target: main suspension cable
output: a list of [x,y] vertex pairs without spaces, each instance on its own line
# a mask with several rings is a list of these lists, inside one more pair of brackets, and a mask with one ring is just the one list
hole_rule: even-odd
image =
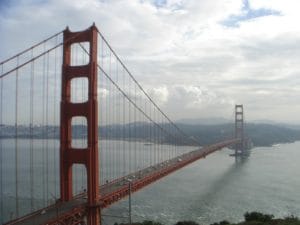
[[[176,139],[176,136],[174,136],[151,118],[147,113],[142,110],[142,108],[137,105],[120,87],[104,70],[98,63],[97,65],[98,69],[102,72],[109,81],[117,88],[119,92],[121,92],[126,99],[136,108],[151,122],[161,129],[162,131],[175,139]],[[82,44],[79,44],[84,51],[89,55],[90,54]],[[184,141],[185,144],[189,145],[191,143]],[[165,118],[169,121],[168,117],[165,116]],[[124,68],[126,69],[125,66]],[[152,102],[151,99],[150,101]]]
[[22,51],[7,59],[1,62],[0,61],[0,65],[4,64],[20,56],[41,45],[58,36],[64,32],[62,31],[59,32],[47,38],[32,46]]
[[102,34],[101,32],[97,30],[98,33],[103,40],[109,48],[116,58],[124,68],[128,74],[144,94],[152,103],[169,122],[170,123],[184,136],[188,139],[194,141],[195,144],[200,145],[201,145],[197,140],[191,139],[190,139],[188,135],[183,131],[168,117],[154,101],[147,93],[135,78],[129,70],[116,53],[110,45],[106,39]]
[[[55,45],[47,50],[44,49],[44,51],[38,55],[28,60],[23,63],[19,64],[14,68],[6,72],[2,72],[0,76],[0,79],[17,70],[34,61],[35,61],[43,56],[44,56],[49,53],[66,43],[72,40],[72,39],[76,39],[80,34],[80,31],[78,34],[71,37]],[[19,55],[22,55],[22,52],[18,54],[0,63],[0,64],[4,65],[3,64],[15,58],[19,59]],[[44,39],[48,41],[62,33],[62,31],[54,35],[50,37],[52,38]],[[47,41],[43,41],[39,43],[38,42],[37,46],[47,43],[45,42]],[[30,48],[23,51],[23,52],[27,52],[33,48]]]

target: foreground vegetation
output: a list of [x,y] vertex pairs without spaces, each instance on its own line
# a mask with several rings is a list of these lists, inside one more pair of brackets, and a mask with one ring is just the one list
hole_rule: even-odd
[[[258,213],[260,212],[254,212],[248,213],[248,212],[244,214],[244,217],[245,221],[238,223],[231,223],[225,220],[220,222],[211,224],[212,225],[300,225],[300,221],[297,217],[291,216],[287,217],[283,219],[274,219],[273,215]],[[144,221],[140,223],[132,223],[132,225],[165,225],[163,224],[158,222],[150,221]],[[176,225],[202,225],[192,221],[180,221],[175,224]],[[118,224],[120,225],[127,225],[129,224]],[[115,225],[118,225],[116,222]]]

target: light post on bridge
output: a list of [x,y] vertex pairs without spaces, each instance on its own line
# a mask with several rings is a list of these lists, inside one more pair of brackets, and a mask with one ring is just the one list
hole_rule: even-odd
[[129,225],[133,224],[132,223],[132,213],[131,204],[131,200],[132,184],[132,180],[130,179],[126,179],[126,181],[128,181],[129,198],[128,201],[129,199],[129,210],[128,208],[129,212],[128,210],[129,218]]

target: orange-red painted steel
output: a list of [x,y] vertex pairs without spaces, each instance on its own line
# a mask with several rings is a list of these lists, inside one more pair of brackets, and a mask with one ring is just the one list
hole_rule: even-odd
[[236,144],[235,147],[235,156],[237,156],[241,154],[244,154],[245,149],[244,140],[244,116],[243,105],[235,105],[235,138],[241,139],[241,142]]
[[[70,32],[68,28],[63,32],[64,37],[63,52],[62,81],[61,109],[60,138],[60,182],[61,200],[64,202],[69,201],[73,198],[72,181],[72,165],[76,163],[85,165],[87,174],[87,193],[88,197],[87,212],[87,221],[88,225],[98,225],[100,222],[100,216],[98,203],[99,199],[99,173],[98,150],[98,116],[97,93],[97,29],[94,25],[85,31],[77,32]],[[87,148],[83,149],[76,149],[71,146],[72,140],[72,135],[71,122],[73,117],[78,116],[86,117],[87,121],[87,125],[88,141]],[[90,47],[89,51],[90,51],[89,63],[87,65],[75,66],[71,66],[71,45],[79,42],[88,42]],[[79,103],[71,103],[71,80],[74,78],[88,78],[88,98],[87,102]]]

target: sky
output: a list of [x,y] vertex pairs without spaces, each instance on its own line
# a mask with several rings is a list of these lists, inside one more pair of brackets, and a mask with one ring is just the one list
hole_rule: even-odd
[[69,26],[72,31],[86,29],[94,22],[136,78],[172,119],[217,117],[232,118],[235,104],[243,104],[246,120],[271,120],[279,122],[300,123],[300,15],[298,11],[300,7],[300,1],[294,0],[155,0],[0,0],[0,61]]

